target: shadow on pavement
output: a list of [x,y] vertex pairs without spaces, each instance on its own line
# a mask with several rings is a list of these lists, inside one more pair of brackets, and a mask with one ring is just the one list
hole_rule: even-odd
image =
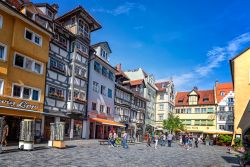
[[[18,152],[25,151],[27,150],[22,150],[15,148],[11,149],[3,150],[3,152],[1,154],[13,153]],[[32,150],[29,150],[33,152],[34,151],[42,150],[49,149],[48,147],[42,146],[40,147],[36,147]]]
[[239,162],[237,157],[229,156],[221,156],[226,162],[232,164],[232,167],[237,167],[235,166],[239,167]]

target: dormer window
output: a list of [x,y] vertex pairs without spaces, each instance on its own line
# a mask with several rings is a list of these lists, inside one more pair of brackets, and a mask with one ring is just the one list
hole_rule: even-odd
[[220,94],[221,96],[225,96],[225,92],[223,91],[221,91]]
[[48,12],[48,17],[53,18],[53,14],[49,9],[48,11],[47,14]]
[[107,60],[107,52],[103,49],[101,47],[101,56]]
[[179,99],[178,102],[179,104],[183,104],[183,99]]
[[198,99],[197,95],[193,95],[189,96],[188,102],[189,100],[189,105],[197,105],[198,101]]
[[34,13],[33,13],[26,9],[26,12],[25,13],[27,17],[33,20],[34,20]]
[[161,85],[163,87],[161,88],[166,88],[167,86],[165,83]]
[[208,102],[209,100],[209,98],[203,98],[203,102]]

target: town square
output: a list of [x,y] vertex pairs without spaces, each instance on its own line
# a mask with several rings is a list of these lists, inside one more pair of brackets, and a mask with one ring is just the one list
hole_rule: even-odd
[[250,166],[250,33],[249,0],[202,0],[161,0],[157,1],[147,0],[28,0],[0,0],[0,167],[33,166],[122,166],[126,167],[143,166],[172,166],[209,167]]

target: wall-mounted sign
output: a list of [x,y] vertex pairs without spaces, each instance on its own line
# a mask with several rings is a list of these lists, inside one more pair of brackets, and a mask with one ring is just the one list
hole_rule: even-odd
[[194,126],[188,127],[190,126],[186,127],[188,129],[196,129],[197,131],[198,127]]
[[12,98],[0,97],[0,106],[15,108],[19,109],[30,110],[38,111],[42,110],[42,104],[40,104],[36,102],[24,101],[26,100]]

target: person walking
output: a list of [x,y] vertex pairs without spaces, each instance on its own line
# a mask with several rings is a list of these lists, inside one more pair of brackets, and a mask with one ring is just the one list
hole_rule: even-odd
[[171,147],[171,145],[173,138],[173,136],[170,132],[167,137],[168,143],[168,147]]
[[154,139],[154,131],[152,131],[152,136],[151,134],[152,140],[153,144],[155,142]]
[[3,125],[2,138],[1,145],[5,145],[6,148],[7,145],[7,137],[9,133],[9,127],[5,119],[3,121]]
[[147,134],[147,139],[146,137],[147,143],[147,147],[151,147],[151,137],[149,131]]
[[108,142],[110,148],[111,146],[114,147],[112,141],[113,143],[113,135],[111,130],[109,133]]
[[198,148],[198,145],[199,141],[197,136],[195,139],[195,143],[194,141],[195,145],[195,147]]
[[113,145],[116,146],[116,143],[118,136],[114,130],[113,139]]
[[159,136],[156,134],[154,136],[155,148],[156,149],[157,149]]
[[166,135],[163,133],[161,136],[161,146],[165,146],[166,140]]
[[123,135],[123,139],[122,144],[123,142],[123,148],[128,149],[127,139],[128,135],[125,130],[125,133]]

